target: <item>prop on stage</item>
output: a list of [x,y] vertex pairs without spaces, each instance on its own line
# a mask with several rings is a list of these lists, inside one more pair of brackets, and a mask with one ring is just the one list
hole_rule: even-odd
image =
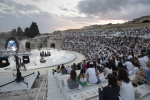
[[43,56],[40,60],[41,65],[42,63],[46,63],[46,60],[44,60]]
[[40,57],[46,57],[51,56],[51,54],[48,50],[47,52],[42,51],[41,53],[40,51]]

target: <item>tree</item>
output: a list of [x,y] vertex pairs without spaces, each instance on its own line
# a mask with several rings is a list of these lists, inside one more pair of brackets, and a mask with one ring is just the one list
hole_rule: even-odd
[[17,29],[17,36],[21,37],[23,34],[23,32],[21,28],[19,26]]
[[29,30],[30,30],[30,37],[34,38],[32,37],[39,35],[40,35],[38,27],[36,23],[37,22],[32,22],[32,23]]
[[32,22],[30,26],[30,27],[25,28],[24,33],[25,36],[31,38],[33,38],[35,36],[40,35],[38,27],[36,23],[37,22]]
[[30,32],[28,26],[26,29],[25,27],[24,34],[26,37],[30,37]]
[[16,29],[12,29],[10,32],[10,36],[16,36],[17,32]]

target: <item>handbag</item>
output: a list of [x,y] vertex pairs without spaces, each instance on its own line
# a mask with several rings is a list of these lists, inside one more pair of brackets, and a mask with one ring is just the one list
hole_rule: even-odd
[[79,83],[78,89],[81,90],[82,88],[82,87]]

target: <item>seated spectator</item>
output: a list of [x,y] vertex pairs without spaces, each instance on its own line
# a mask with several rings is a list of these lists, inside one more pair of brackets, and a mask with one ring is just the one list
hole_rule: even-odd
[[98,66],[97,65],[97,69],[99,73],[98,76],[99,79],[102,83],[105,79],[104,72],[103,73],[102,67]]
[[67,72],[69,75],[72,69],[69,65],[68,67],[66,67]]
[[93,67],[94,67],[96,72],[96,76],[98,77],[100,73],[98,69],[98,66],[94,66],[94,64]]
[[53,69],[54,72],[60,73],[61,71],[61,69],[59,65],[55,70]]
[[105,67],[104,70],[104,74],[107,79],[107,75],[110,73],[112,73],[112,69],[109,62],[107,62],[105,66],[103,67]]
[[108,86],[104,87],[104,89],[101,85],[99,88],[99,100],[119,100],[118,95],[119,97],[119,91],[120,89],[117,83],[117,81],[116,76],[112,74],[108,74],[107,78],[108,76]]
[[139,55],[138,61],[139,59],[140,68],[144,68],[145,66],[145,62],[143,58],[143,55]]
[[149,59],[146,63],[146,65],[148,68],[148,69],[144,71],[143,69],[136,75],[132,82],[134,86],[137,86],[137,83],[143,80],[144,79],[145,79],[145,83],[149,85],[150,85],[150,61]]
[[134,67],[132,71],[132,75],[135,75],[140,72],[139,67],[135,64],[133,62],[133,67]]
[[94,83],[98,84],[99,82],[98,77],[97,79],[95,68],[93,68],[93,65],[90,65],[90,68],[87,69],[86,74],[88,74],[88,79],[89,83]]
[[128,74],[128,71],[125,65],[124,67],[123,65],[120,61],[118,64],[118,73],[120,69],[124,69]]
[[118,73],[117,80],[119,81],[117,82],[120,87],[120,95],[122,99],[123,100],[135,100],[135,96],[134,89],[128,76],[128,74],[124,69],[120,69]]
[[64,65],[62,63],[61,70],[61,74],[66,74],[66,70]]
[[75,70],[72,70],[70,74],[70,78],[68,78],[68,81],[67,79],[69,89],[73,89],[77,87],[78,87],[78,80],[77,75]]
[[78,81],[79,83],[82,87],[87,85],[87,78],[85,72],[85,70],[83,69],[81,69],[80,74],[78,76]]
[[137,57],[135,57],[134,56],[133,61],[134,66],[138,67],[140,70],[140,63]]
[[112,72],[116,77],[117,75],[117,73],[118,69],[115,64],[116,63],[111,63]]
[[129,59],[127,59],[127,61],[122,65],[126,66],[126,67],[128,71],[128,72],[130,76],[133,70],[133,66]]
[[102,67],[98,66],[97,65],[97,69],[99,73],[99,75],[97,76],[102,77],[104,76],[104,73]]
[[75,63],[74,63],[72,67],[73,70],[77,70],[77,67]]

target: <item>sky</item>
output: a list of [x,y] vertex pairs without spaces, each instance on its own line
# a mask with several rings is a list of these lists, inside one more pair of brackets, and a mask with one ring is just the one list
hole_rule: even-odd
[[21,27],[24,32],[25,27],[30,27],[30,26],[32,22],[36,22],[38,26],[40,33],[51,33],[54,31],[70,29],[83,28],[81,27],[98,24],[99,25],[111,23],[122,23],[144,16],[150,15],[150,0],[0,0],[0,32],[5,32],[10,31],[14,28]]

